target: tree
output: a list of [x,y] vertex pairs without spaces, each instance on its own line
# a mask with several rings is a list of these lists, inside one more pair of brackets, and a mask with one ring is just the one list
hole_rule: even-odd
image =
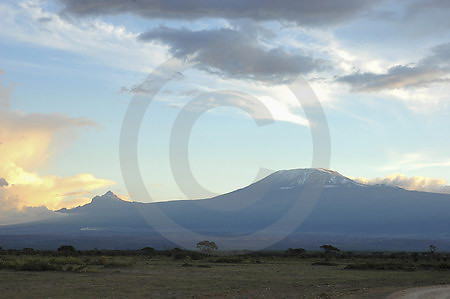
[[140,250],[146,255],[150,256],[154,254],[155,254],[155,249],[151,247],[145,247]]
[[76,249],[71,245],[64,245],[60,246],[57,250],[58,252],[71,253],[76,252]]
[[289,249],[285,252],[289,255],[293,256],[297,256],[302,254],[306,252],[306,250],[302,248],[287,248]]
[[34,253],[34,249],[32,248],[23,248],[22,252],[23,251],[25,254],[30,254]]
[[201,251],[209,255],[212,251],[217,250],[218,250],[218,247],[215,242],[206,240],[199,242],[196,245],[197,248]]
[[340,251],[337,247],[333,247],[335,246],[328,244],[326,244],[319,247],[324,250],[326,254],[338,252]]
[[430,245],[429,248],[431,254],[434,254],[437,249],[438,248],[434,245]]

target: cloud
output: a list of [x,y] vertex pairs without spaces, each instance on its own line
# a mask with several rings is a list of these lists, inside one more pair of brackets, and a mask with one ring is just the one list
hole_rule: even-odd
[[425,12],[423,11],[432,10],[446,10],[450,9],[450,4],[448,1],[444,0],[420,0],[413,2],[408,8],[408,15],[415,14],[419,14]]
[[5,187],[9,185],[9,184],[4,178],[0,178],[0,187]]
[[373,185],[377,184],[381,184],[400,187],[408,190],[423,191],[427,192],[444,193],[450,193],[450,187],[444,179],[438,179],[426,177],[419,176],[415,176],[409,177],[405,175],[401,174],[394,174],[385,177],[375,178],[376,179],[356,178],[355,180],[362,183],[367,184]]
[[94,126],[92,121],[82,118],[74,118],[69,116],[57,114],[29,114],[5,108],[0,108],[0,176],[1,180],[0,197],[0,219],[11,219],[15,215],[22,219],[34,219],[38,216],[50,215],[29,207],[45,207],[49,209],[56,209],[64,207],[70,207],[87,202],[89,198],[79,196],[75,197],[65,196],[64,194],[82,190],[87,191],[96,190],[114,184],[111,180],[97,178],[91,174],[82,173],[67,177],[61,177],[53,175],[42,175],[38,172],[58,150],[67,145],[80,129]]
[[4,211],[0,211],[0,225],[8,225],[21,223],[35,221],[52,218],[65,216],[60,214],[49,210],[45,207],[26,207],[21,210],[13,209],[8,210]]
[[283,47],[265,48],[260,42],[258,29],[248,30],[237,30],[226,28],[196,31],[192,31],[184,28],[176,29],[162,26],[139,35],[139,39],[143,41],[155,41],[167,45],[171,54],[182,59],[188,59],[197,64],[197,67],[210,73],[238,79],[247,79],[277,83],[283,83],[298,75],[323,70],[327,65],[325,61],[301,54],[301,51],[297,49],[295,54],[287,51]]
[[[96,19],[87,19],[65,18],[46,9],[45,2],[38,0],[27,0],[29,1],[4,2],[0,1],[0,36],[5,42],[12,41],[17,41],[21,43],[27,43],[41,47],[63,50],[69,53],[76,53],[93,58],[107,66],[128,71],[148,72],[166,59],[163,47],[141,43],[136,40],[138,33],[133,32],[120,25],[116,25]],[[25,59],[20,61],[8,60],[3,60],[2,63],[9,63],[13,69],[24,68],[37,68],[42,72],[56,71],[67,72],[66,68],[59,64],[39,63]],[[94,68],[84,76],[98,76]],[[84,57],[82,63],[90,63]],[[73,73],[77,68],[69,70]]]
[[358,72],[345,76],[339,77],[337,81],[349,84],[353,90],[359,91],[374,92],[384,90],[398,89],[412,87],[423,87],[435,83],[450,82],[450,43],[446,43],[437,46],[431,49],[431,54],[414,64],[404,65],[396,65],[391,67],[384,73],[362,72]]
[[75,135],[77,130],[94,125],[89,120],[54,114],[28,114],[7,110],[0,110],[0,174],[10,185],[3,189],[0,198],[2,208],[13,208],[21,209],[27,206],[39,206],[43,205],[51,209],[55,209],[65,206],[72,206],[88,200],[87,198],[78,198],[66,203],[62,194],[80,190],[93,190],[114,184],[110,181],[96,178],[90,174],[79,174],[69,177],[43,176],[38,173],[40,167],[45,166],[47,162],[59,149],[67,144]]
[[257,21],[279,21],[293,23],[306,26],[319,26],[335,24],[350,20],[365,13],[375,4],[381,2],[374,0],[318,0],[314,1],[298,0],[275,1],[271,0],[224,0],[193,0],[189,1],[181,0],[98,0],[94,1],[86,0],[59,0],[64,6],[64,12],[74,15],[82,16],[105,15],[114,15],[131,13],[145,18],[156,19],[191,20],[205,18],[215,18],[235,20],[240,19],[251,19]]
[[[241,117],[251,117],[257,121],[262,125],[266,125],[270,124],[275,120],[289,122],[304,126],[308,126],[309,124],[307,120],[301,116],[293,113],[287,109],[285,105],[281,105],[275,100],[268,98],[261,98],[259,99],[248,94],[229,90],[223,90],[201,95],[186,105],[182,107],[182,111],[192,113],[195,115],[210,109],[217,108],[232,107],[239,110],[238,114]],[[216,110],[215,113],[222,113],[224,111],[220,112]]]
[[7,109],[4,109],[0,111],[0,172],[11,184],[14,183],[10,178],[4,175],[8,169],[12,170],[12,165],[25,169],[33,169],[47,162],[51,152],[55,150],[57,146],[64,145],[71,136],[75,135],[77,129],[89,127],[95,125],[92,121],[82,118],[74,118],[60,114],[28,114]]
[[[2,85],[0,85],[0,109],[3,108],[9,107],[10,101],[10,99],[11,87],[7,87]],[[0,69],[0,74],[1,76],[4,72],[4,71]]]
[[442,37],[443,32],[447,32],[450,25],[449,12],[450,6],[450,2],[445,0],[418,0],[409,2],[405,10],[405,13],[402,17],[399,23],[406,27],[409,27],[409,32],[417,36],[422,36],[427,37],[435,35],[441,35]]

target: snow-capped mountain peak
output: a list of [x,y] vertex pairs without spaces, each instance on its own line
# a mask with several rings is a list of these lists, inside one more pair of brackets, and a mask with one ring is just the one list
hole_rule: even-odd
[[277,171],[268,177],[272,177],[274,183],[281,189],[290,189],[299,186],[304,185],[308,181],[315,184],[319,185],[323,185],[327,187],[332,186],[341,186],[362,185],[346,177],[335,171],[327,169],[321,168],[306,168],[304,169],[297,169],[285,170]]

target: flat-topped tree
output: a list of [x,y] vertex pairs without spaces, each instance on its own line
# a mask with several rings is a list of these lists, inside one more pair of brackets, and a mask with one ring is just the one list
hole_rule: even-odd
[[335,253],[341,251],[336,247],[335,246],[328,244],[326,244],[319,247],[324,250],[327,254],[331,253]]
[[197,248],[201,251],[209,255],[212,252],[219,249],[215,242],[206,240],[203,241],[199,242],[196,245]]

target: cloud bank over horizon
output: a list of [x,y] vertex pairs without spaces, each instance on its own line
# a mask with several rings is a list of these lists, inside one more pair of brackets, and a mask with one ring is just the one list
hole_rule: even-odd
[[354,178],[355,181],[366,184],[371,185],[383,184],[390,186],[394,186],[413,191],[421,191],[437,193],[441,193],[450,194],[450,186],[445,179],[439,179],[427,177],[419,176],[407,176],[403,174],[393,174],[385,177],[380,177],[371,179],[363,178]]
[[[36,220],[40,217],[46,217],[53,214],[46,209],[58,209],[64,207],[72,207],[86,202],[90,198],[83,197],[65,196],[73,192],[81,190],[86,191],[94,191],[114,184],[114,182],[104,179],[100,179],[89,173],[82,173],[67,177],[62,177],[51,175],[39,175],[39,169],[45,166],[55,153],[61,148],[70,143],[80,129],[94,126],[92,121],[81,118],[75,118],[60,114],[30,114],[10,109],[8,105],[1,105],[0,110],[0,218],[3,225],[7,218],[10,223],[15,218]],[[9,103],[9,93],[1,92],[2,97],[0,102]],[[4,88],[0,83],[0,91]]]

